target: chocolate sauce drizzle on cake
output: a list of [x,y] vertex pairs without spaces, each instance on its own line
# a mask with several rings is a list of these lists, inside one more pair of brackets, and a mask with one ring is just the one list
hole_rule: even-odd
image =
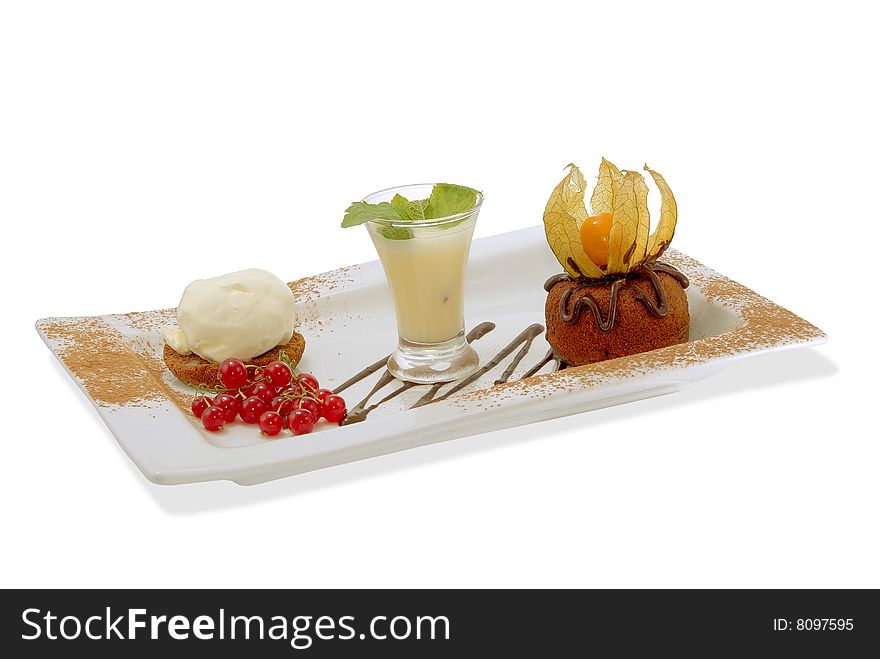
[[[446,392],[440,395],[441,388],[451,383],[437,383],[433,385],[420,385],[416,383],[398,381],[386,370],[378,380],[371,390],[348,414],[342,425],[348,425],[364,421],[370,412],[415,386],[430,386],[429,390],[409,408],[412,409],[444,400],[474,383],[487,373],[498,366],[519,347],[518,351],[511,362],[494,384],[498,385],[509,381],[516,369],[528,354],[535,340],[544,330],[543,325],[535,323],[529,326],[478,370],[474,374],[455,384]],[[333,392],[338,394],[380,370],[387,364],[388,356],[367,367],[338,386]],[[533,376],[551,361],[555,361],[555,371],[567,366],[551,351],[538,364],[528,370],[520,379]],[[476,341],[495,329],[495,323],[485,322],[476,326],[465,336],[469,343]],[[370,405],[370,400],[380,391],[393,382],[398,382],[399,386],[377,402]]]
[[[566,273],[561,273],[548,278],[543,287],[548,293],[558,283],[572,281],[576,284],[565,291],[560,301],[560,317],[566,324],[572,324],[577,322],[584,308],[590,309],[601,332],[609,332],[615,323],[620,290],[626,287],[631,287],[636,298],[640,300],[654,317],[663,318],[668,314],[668,306],[666,294],[657,272],[662,272],[674,278],[683,288],[687,288],[689,284],[687,277],[671,265],[655,261],[641,264],[630,273],[610,276],[599,279],[593,279],[582,276],[575,278]],[[595,298],[590,293],[590,288],[606,284],[611,283],[607,316],[604,317]],[[640,287],[631,286],[632,281],[638,278],[645,278],[652,286],[655,294],[654,298]],[[576,264],[570,258],[570,265],[580,273]]]

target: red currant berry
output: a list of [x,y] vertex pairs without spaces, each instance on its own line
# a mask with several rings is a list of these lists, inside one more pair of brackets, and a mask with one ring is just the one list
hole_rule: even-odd
[[261,398],[268,404],[276,394],[274,388],[265,383],[261,382],[254,385],[249,395],[251,397],[255,396]]
[[214,399],[213,404],[223,409],[226,413],[226,422],[233,422],[241,409],[241,399],[237,396],[227,393],[220,393]]
[[297,404],[297,408],[309,411],[317,422],[321,417],[321,404],[313,399],[311,398],[301,398]]
[[226,422],[226,412],[221,407],[213,406],[207,407],[200,418],[205,429],[211,432],[216,432],[222,429]]
[[302,388],[298,383],[294,381],[290,384],[282,388],[278,391],[278,395],[283,395],[295,397],[299,396],[303,393]]
[[325,401],[328,396],[333,395],[333,391],[326,389],[320,389],[316,392],[315,396],[322,405],[323,405]]
[[201,419],[202,415],[206,409],[212,405],[212,400],[203,395],[195,397],[191,405],[191,409],[195,417]]
[[274,397],[270,403],[270,409],[283,417],[286,417],[294,407],[294,401],[281,395]]
[[298,379],[305,393],[310,394],[315,394],[319,389],[319,382],[313,375],[306,373],[298,376]]
[[279,414],[273,411],[267,411],[262,414],[259,419],[259,425],[261,432],[270,437],[274,437],[278,435],[284,426],[284,421]]
[[322,408],[322,414],[327,421],[334,423],[339,423],[345,418],[347,410],[345,401],[341,396],[333,395],[329,395],[324,401]]
[[315,417],[308,411],[304,409],[295,409],[288,417],[288,428],[296,435],[300,435],[309,433],[313,430],[315,423]]
[[277,389],[285,387],[291,382],[292,374],[290,367],[283,362],[276,360],[269,363],[264,370],[264,375],[266,382]]
[[224,387],[228,389],[237,389],[247,384],[248,378],[247,369],[242,361],[234,358],[230,358],[221,363],[219,370],[220,380]]
[[258,423],[261,415],[268,410],[268,403],[263,399],[257,396],[251,396],[244,400],[240,413],[241,418],[245,423],[252,424]]
[[249,378],[246,384],[242,390],[246,397],[252,394],[248,393],[259,383],[263,382],[263,375],[260,369],[250,369],[248,372]]

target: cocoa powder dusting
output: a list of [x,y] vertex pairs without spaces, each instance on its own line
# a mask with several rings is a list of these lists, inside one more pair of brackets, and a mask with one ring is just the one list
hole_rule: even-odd
[[164,380],[165,367],[161,359],[151,355],[147,346],[138,350],[117,330],[101,318],[61,318],[44,320],[39,327],[48,340],[56,342],[58,358],[82,384],[96,404],[103,407],[122,406],[147,407],[152,403],[170,400],[186,411],[189,406],[189,396],[172,388]]
[[312,302],[324,295],[330,293],[341,285],[347,283],[351,283],[355,280],[350,272],[359,266],[347,266],[334,271],[307,277],[287,284],[298,303]]
[[[700,363],[746,351],[750,352],[785,344],[811,341],[825,336],[819,329],[754,292],[674,250],[668,250],[665,257],[688,276],[694,288],[712,301],[734,310],[741,317],[742,325],[733,331],[649,352],[498,384],[484,389],[459,394],[454,400],[457,405],[497,407],[506,396],[544,398],[560,391],[570,391]],[[83,385],[97,405],[104,407],[125,406],[147,407],[169,400],[185,411],[189,410],[192,391],[175,387],[162,359],[161,328],[176,321],[176,309],[167,310],[139,312],[99,318],[55,318],[39,321],[38,328],[53,346],[62,362]],[[299,303],[312,303],[353,279],[353,267],[288,283]],[[324,323],[316,306],[307,320],[317,328]],[[124,336],[114,323],[132,332]]]
[[676,267],[687,275],[692,285],[711,301],[736,311],[742,320],[742,326],[732,331],[660,349],[532,377],[497,385],[493,387],[463,394],[456,401],[461,404],[477,401],[497,400],[505,396],[527,396],[543,398],[561,390],[573,390],[592,387],[612,380],[625,380],[660,371],[708,362],[713,359],[745,352],[753,352],[786,344],[812,341],[824,337],[823,332],[808,322],[740,284],[725,277],[695,260],[675,250],[667,250],[666,257]]
[[[120,314],[104,317],[52,318],[39,321],[38,328],[53,345],[59,359],[83,386],[99,407],[150,407],[165,401],[170,401],[184,411],[189,411],[192,396],[191,389],[174,387],[168,380],[173,380],[162,359],[161,328],[176,323],[176,308]],[[342,283],[353,280],[349,268],[311,277],[287,284],[299,303],[312,302],[336,288]],[[131,335],[125,336],[110,323],[116,323],[132,331]]]

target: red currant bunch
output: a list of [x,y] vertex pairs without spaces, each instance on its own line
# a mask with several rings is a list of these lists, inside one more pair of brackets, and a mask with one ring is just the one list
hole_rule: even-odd
[[297,374],[283,355],[263,367],[250,366],[237,359],[227,359],[218,367],[217,376],[220,386],[202,389],[194,398],[191,405],[193,415],[200,419],[204,428],[212,432],[221,431],[225,425],[240,418],[244,423],[258,425],[262,434],[268,437],[276,437],[286,428],[296,436],[311,433],[322,418],[332,423],[341,425],[347,414],[345,399],[327,389],[322,389],[316,377],[309,373]]

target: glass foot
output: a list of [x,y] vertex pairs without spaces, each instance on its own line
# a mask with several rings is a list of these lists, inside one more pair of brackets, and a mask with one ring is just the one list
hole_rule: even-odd
[[478,354],[466,341],[463,330],[458,336],[449,341],[433,344],[412,343],[401,338],[397,349],[388,359],[388,369],[393,376],[404,381],[422,384],[430,384],[454,381],[472,374],[479,368],[480,362]]

